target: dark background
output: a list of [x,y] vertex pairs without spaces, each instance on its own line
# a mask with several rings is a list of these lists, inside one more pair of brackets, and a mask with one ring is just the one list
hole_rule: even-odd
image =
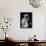
[[[28,28],[32,28],[32,12],[21,12],[20,15],[20,28],[22,28],[22,26],[21,21],[25,14],[28,14],[28,16],[30,20],[28,22]],[[30,25],[30,23],[31,23],[31,24]]]

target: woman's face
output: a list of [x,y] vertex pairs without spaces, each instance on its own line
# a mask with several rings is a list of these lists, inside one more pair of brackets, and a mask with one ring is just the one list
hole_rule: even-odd
[[25,13],[24,18],[28,18],[28,14],[26,14]]
[[24,16],[25,19],[29,20],[29,16],[30,15],[26,14]]

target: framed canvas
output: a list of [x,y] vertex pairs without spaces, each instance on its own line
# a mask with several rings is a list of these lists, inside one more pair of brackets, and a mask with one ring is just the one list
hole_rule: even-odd
[[21,12],[20,15],[20,28],[32,28],[32,12]]

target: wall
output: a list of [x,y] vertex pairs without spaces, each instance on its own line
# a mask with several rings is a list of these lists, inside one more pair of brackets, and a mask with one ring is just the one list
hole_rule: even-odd
[[[0,0],[0,19],[5,16],[8,17],[13,17],[13,20],[12,25],[10,31],[7,32],[9,33],[15,38],[18,40],[26,40],[30,38],[28,37],[32,37],[35,33],[37,35],[37,39],[42,40],[46,40],[46,35],[45,37],[46,33],[45,34],[46,31],[46,27],[45,29],[46,25],[46,21],[45,23],[46,19],[45,21],[46,16],[45,18],[46,14],[45,11],[46,13],[46,8],[44,8],[45,6],[43,4],[43,7],[37,8],[35,8],[31,7],[28,0]],[[32,17],[33,21],[33,27],[30,29],[20,29],[20,12],[32,12],[33,13]],[[0,35],[2,35],[2,32],[4,35],[3,31],[0,31]],[[4,39],[4,37],[0,36],[0,39]]]

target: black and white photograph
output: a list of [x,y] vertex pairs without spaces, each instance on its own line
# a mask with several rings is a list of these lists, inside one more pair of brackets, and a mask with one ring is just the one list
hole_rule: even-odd
[[32,12],[21,12],[20,15],[20,28],[32,28]]

